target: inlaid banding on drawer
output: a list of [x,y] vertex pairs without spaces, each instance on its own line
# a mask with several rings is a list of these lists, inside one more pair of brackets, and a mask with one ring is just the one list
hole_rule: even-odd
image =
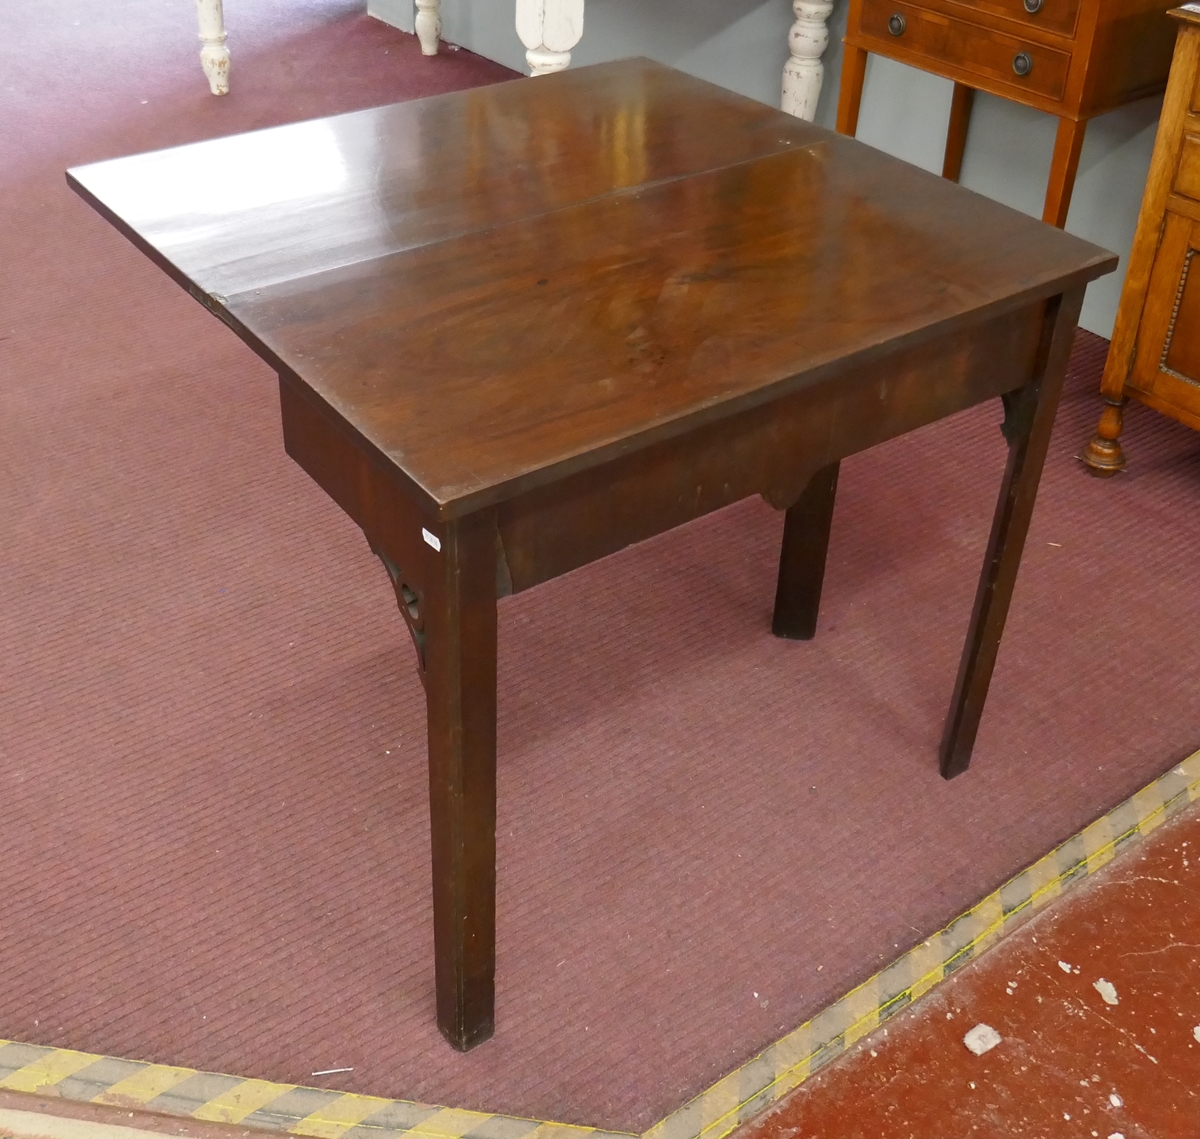
[[1029,91],[1054,100],[1062,99],[1071,56],[1069,52],[1056,50],[937,12],[892,0],[864,0],[861,21],[861,35],[882,41],[886,55],[902,59],[905,52],[912,52],[919,67],[934,71],[939,60],[958,72],[969,72],[1015,89]]
[[1023,26],[1069,37],[1074,34],[1079,8],[1079,0],[969,0],[968,4],[960,0],[951,0],[955,3],[961,3],[964,10],[962,14],[965,20],[973,23],[972,16],[975,12],[1019,22]]

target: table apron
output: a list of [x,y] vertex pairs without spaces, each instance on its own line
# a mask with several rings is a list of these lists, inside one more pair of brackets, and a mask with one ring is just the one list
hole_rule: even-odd
[[[301,381],[280,373],[280,399],[285,451],[362,529],[372,550],[385,563],[400,600],[405,586],[419,599],[415,612],[420,612],[430,585],[442,570],[441,548],[448,539],[451,525],[421,506],[416,496],[405,488],[393,465]],[[508,592],[507,582],[498,584],[498,593]]]
[[[814,473],[830,463],[1024,385],[1031,377],[1043,328],[1044,301],[903,349],[731,416],[531,490],[495,507],[497,596],[520,591],[749,496],[759,494],[780,510],[795,502]],[[363,530],[373,550],[383,558],[398,588],[402,582],[422,598],[441,561],[425,534],[444,541],[450,524],[425,508],[388,461],[302,382],[281,373],[280,392],[285,449]]]
[[900,350],[741,413],[528,492],[495,508],[506,575],[515,593],[751,495],[758,494],[780,510],[795,503],[815,471],[845,457],[1027,384],[1033,375],[1047,304],[1041,301],[978,325]]

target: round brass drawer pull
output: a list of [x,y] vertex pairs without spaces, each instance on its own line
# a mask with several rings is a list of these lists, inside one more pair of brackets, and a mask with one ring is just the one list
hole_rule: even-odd
[[1012,66],[1015,73],[1019,76],[1025,76],[1029,74],[1032,69],[1033,62],[1030,56],[1025,52],[1018,52],[1013,59]]
[[1043,6],[1044,0],[1023,0],[1024,9],[1031,15],[1038,13]]
[[894,36],[900,36],[906,31],[906,21],[902,14],[896,13],[891,16],[888,21],[888,31]]

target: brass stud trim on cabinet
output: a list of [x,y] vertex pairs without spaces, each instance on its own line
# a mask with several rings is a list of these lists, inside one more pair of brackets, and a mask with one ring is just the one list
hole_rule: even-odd
[[1196,387],[1200,387],[1200,383],[1196,379],[1182,373],[1168,365],[1168,358],[1174,337],[1176,325],[1185,287],[1196,250],[1190,248],[1186,254],[1173,305],[1166,335],[1164,341],[1159,366],[1160,370],[1177,379]]

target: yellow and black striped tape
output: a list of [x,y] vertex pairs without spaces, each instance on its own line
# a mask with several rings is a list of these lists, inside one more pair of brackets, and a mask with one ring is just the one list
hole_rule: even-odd
[[[1005,931],[1109,861],[1118,848],[1157,828],[1165,819],[1200,796],[1200,756],[1197,752],[1009,881],[936,934],[647,1130],[641,1139],[722,1139],[995,942]],[[329,1139],[628,1139],[630,1133],[270,1082],[0,1040],[0,1089]]]
[[624,1133],[292,1085],[107,1057],[95,1054],[0,1040],[0,1087],[4,1089],[209,1121],[330,1139],[489,1139],[632,1139]]
[[1200,797],[1200,750],[997,889],[936,934],[899,957],[896,961],[649,1129],[643,1139],[720,1139],[805,1081],[808,1077],[991,945],[1010,928],[1112,859],[1118,849],[1157,828],[1166,818]]

